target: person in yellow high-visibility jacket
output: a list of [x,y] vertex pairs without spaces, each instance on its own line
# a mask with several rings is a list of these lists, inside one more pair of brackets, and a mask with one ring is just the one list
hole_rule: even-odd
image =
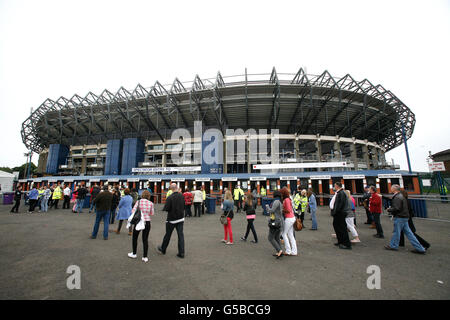
[[267,193],[266,194],[266,189],[262,186],[261,185],[260,192],[261,197],[266,197]]
[[241,202],[244,196],[244,192],[243,191],[240,187],[240,185],[236,185],[233,193],[233,197],[235,205],[237,208],[237,212],[240,212],[241,208]]
[[202,190],[203,201],[202,204],[202,216],[205,212],[206,200],[206,193],[205,188],[203,185]]
[[306,210],[307,210],[308,203],[307,192],[306,190],[302,190],[301,193],[300,198],[300,202],[301,212],[300,217],[302,224],[303,225],[304,225],[303,223]]
[[54,190],[52,196],[53,202],[51,207],[55,207],[53,208],[58,209],[58,203],[61,198],[62,200],[63,194],[62,190],[61,188],[59,184],[58,184],[56,188]]

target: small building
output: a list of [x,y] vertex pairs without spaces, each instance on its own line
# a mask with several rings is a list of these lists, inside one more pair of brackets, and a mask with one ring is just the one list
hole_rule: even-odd
[[13,190],[14,181],[16,177],[15,175],[4,171],[0,171],[0,191],[1,193],[6,192],[12,192]]

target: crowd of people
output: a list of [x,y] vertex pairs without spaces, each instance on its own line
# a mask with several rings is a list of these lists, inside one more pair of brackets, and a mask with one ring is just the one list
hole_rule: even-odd
[[[302,226],[301,231],[305,226],[305,213],[309,212],[312,223],[310,230],[314,231],[318,230],[317,215],[317,204],[316,197],[311,189],[307,190],[300,187],[292,196],[288,187],[273,191],[273,201],[271,205],[266,205],[265,209],[270,217],[268,239],[276,251],[274,256],[278,259],[284,256],[298,256],[297,241],[295,235],[297,223]],[[417,234],[412,218],[414,213],[406,191],[400,189],[400,185],[393,185],[391,189],[393,196],[390,200],[391,204],[387,211],[394,221],[394,231],[389,245],[384,246],[386,250],[398,250],[398,246],[404,246],[404,235],[408,238],[414,248],[413,253],[424,254],[431,245]],[[336,246],[341,249],[351,250],[353,245],[361,242],[357,229],[356,214],[356,201],[349,190],[344,190],[341,183],[337,182],[334,186],[334,194],[330,201],[330,213],[333,218],[333,228],[335,232],[332,236],[337,239]],[[255,191],[247,194],[243,193],[239,185],[236,185],[233,194],[225,188],[225,197],[222,205],[223,215],[224,237],[221,241],[228,245],[233,244],[233,236],[231,222],[234,217],[234,207],[237,213],[242,209],[247,213],[247,230],[241,240],[246,241],[251,230],[254,238],[252,242],[257,243],[258,239],[254,224],[256,206],[259,198],[255,195]],[[362,200],[367,218],[366,224],[372,229],[377,230],[373,237],[384,240],[384,235],[380,217],[383,211],[383,205],[382,196],[378,194],[375,186],[366,186]]]
[[[143,245],[143,261],[148,263],[148,242],[151,226],[151,217],[155,212],[152,189],[148,188],[140,196],[136,189],[123,188],[108,186],[101,187],[94,184],[89,190],[83,185],[77,186],[73,193],[68,185],[62,186],[58,184],[51,187],[43,186],[38,189],[34,186],[27,194],[29,208],[27,213],[33,213],[37,207],[40,212],[47,212],[51,208],[58,209],[59,200],[63,200],[62,209],[69,209],[72,202],[72,212],[81,213],[85,204],[86,196],[90,193],[89,212],[95,211],[96,217],[90,239],[96,239],[101,220],[104,224],[103,239],[107,240],[110,232],[109,226],[117,220],[118,224],[114,232],[119,235],[125,220],[127,232],[132,238],[132,252],[128,253],[128,257],[135,259],[137,255],[137,241],[141,230]],[[266,204],[263,210],[268,214],[268,240],[275,250],[274,256],[278,259],[284,256],[298,256],[296,232],[305,228],[305,214],[310,213],[311,231],[318,231],[316,196],[313,191],[299,188],[292,196],[287,186],[273,192],[273,200],[270,205]],[[174,183],[170,185],[163,210],[167,212],[166,232],[161,244],[157,249],[161,254],[165,254],[173,231],[177,230],[178,240],[178,257],[185,258],[183,229],[185,218],[193,217],[192,206],[194,206],[194,217],[200,217],[205,211],[206,193],[204,189],[190,191],[187,187],[183,190]],[[232,221],[235,213],[245,212],[247,227],[245,233],[240,239],[246,242],[251,230],[253,237],[252,243],[258,244],[258,237],[254,222],[259,199],[266,195],[266,191],[262,189],[259,195],[256,191],[245,193],[237,184],[233,192],[225,188],[221,209],[223,213],[221,219],[224,230],[224,238],[220,240],[227,245],[233,245]],[[431,245],[417,234],[412,218],[414,214],[406,192],[397,185],[392,185],[391,190],[393,195],[390,206],[387,210],[394,220],[394,231],[390,242],[384,249],[396,251],[400,246],[404,246],[404,235],[408,238],[414,248],[413,253],[424,254]],[[334,183],[334,194],[329,203],[330,211],[333,220],[332,224],[335,233],[331,235],[337,239],[336,246],[341,249],[351,250],[353,245],[361,242],[357,229],[356,216],[356,201],[348,190],[344,190],[341,183]],[[375,238],[384,239],[384,235],[380,217],[383,211],[382,198],[374,186],[366,187],[362,200],[367,218],[366,224],[372,229],[376,229]],[[12,214],[18,212],[23,192],[19,186],[14,195],[15,203],[11,210]]]

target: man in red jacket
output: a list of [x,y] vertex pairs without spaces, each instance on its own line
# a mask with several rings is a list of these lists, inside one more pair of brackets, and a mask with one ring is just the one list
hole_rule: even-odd
[[382,239],[384,238],[383,230],[381,224],[380,218],[382,211],[382,201],[381,197],[377,193],[375,186],[371,186],[370,189],[371,196],[369,200],[369,210],[372,215],[373,216],[377,232],[378,233],[374,235],[374,237]]

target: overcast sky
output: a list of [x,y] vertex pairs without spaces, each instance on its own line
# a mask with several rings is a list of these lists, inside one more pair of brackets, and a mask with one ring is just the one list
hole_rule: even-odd
[[[157,80],[164,84],[171,83],[176,76],[182,81],[192,81],[197,73],[202,78],[214,77],[219,69],[223,75],[242,74],[246,66],[249,73],[269,73],[274,65],[278,72],[295,73],[301,67],[306,67],[309,74],[319,74],[326,69],[334,76],[342,76],[349,73],[357,80],[369,79],[373,84],[380,84],[400,98],[416,115],[416,125],[412,138],[408,141],[413,171],[427,171],[426,159],[429,150],[433,153],[450,148],[450,1],[211,1],[80,1],[38,1],[0,0],[0,166],[16,166],[26,162],[23,154],[26,150],[20,135],[21,124],[29,116],[30,108],[37,108],[47,97],[55,100],[62,96],[69,98],[76,93],[84,97],[90,90],[99,95],[104,88],[115,91],[121,86],[133,90],[139,82],[147,88]],[[407,169],[405,150],[403,144],[387,154],[386,158],[400,164],[402,169]],[[36,164],[39,156],[34,154],[33,160]]]

